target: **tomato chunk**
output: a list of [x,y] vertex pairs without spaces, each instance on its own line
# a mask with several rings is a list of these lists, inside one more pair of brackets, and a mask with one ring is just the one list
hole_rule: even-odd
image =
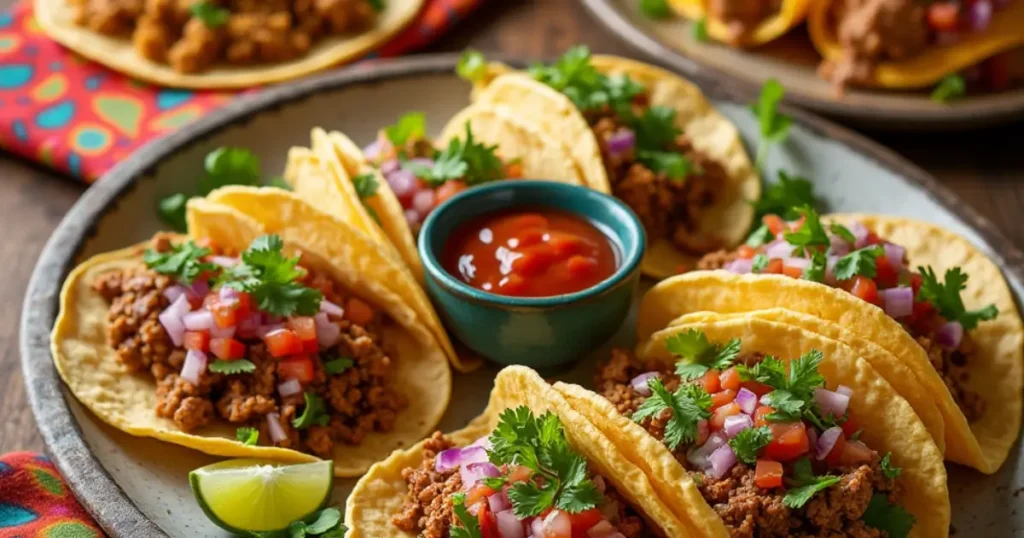
[[236,301],[227,302],[213,296],[214,299],[208,301],[207,307],[213,316],[215,324],[220,328],[227,328],[235,326],[237,324],[239,309],[238,310],[239,303]]
[[351,297],[346,301],[344,318],[357,325],[367,325],[373,321],[375,314],[374,310],[365,302],[355,297]]
[[300,353],[304,350],[302,342],[292,330],[286,329],[277,329],[267,334],[264,338],[269,353],[276,358],[280,358]]
[[720,380],[721,378],[721,386],[723,390],[727,390],[738,391],[741,385],[741,381],[739,373],[734,367],[730,367],[721,373]]
[[218,359],[227,360],[238,359],[245,356],[246,346],[241,342],[232,338],[214,338],[209,341],[209,349]]
[[803,277],[803,272],[800,268],[789,266],[783,265],[782,274],[789,277],[799,279]]
[[765,267],[761,271],[762,274],[782,274],[784,269],[783,260],[776,258],[774,258],[769,260]]
[[775,412],[774,408],[767,406],[760,406],[756,408],[754,414],[754,418],[755,426],[764,426],[769,424],[765,416]]
[[288,321],[288,326],[302,342],[304,351],[310,353],[316,353],[319,348],[317,338],[316,324],[312,317],[301,316],[293,318]]
[[773,214],[769,214],[762,217],[762,222],[774,236],[787,229],[785,221],[777,215]]
[[759,397],[759,398],[775,390],[770,386],[756,381],[750,380],[752,381],[745,381],[741,382],[741,387],[751,391]]
[[491,511],[488,502],[484,502],[480,504],[480,508],[477,515],[482,538],[500,538],[498,530],[495,516]]
[[847,438],[854,436],[856,432],[860,430],[860,426],[858,421],[854,417],[852,413],[848,411],[846,416],[846,420],[840,425],[844,433]]
[[957,30],[959,23],[959,7],[957,3],[949,2],[936,2],[928,5],[927,16],[928,23],[934,30],[941,31],[953,31]]
[[711,410],[715,410],[733,402],[736,397],[736,391],[730,390],[724,390],[719,392],[712,394],[712,403]]
[[472,485],[465,499],[465,505],[470,506],[482,500],[486,500],[487,497],[496,493],[495,490],[487,486],[483,482],[479,482],[473,485]]
[[507,178],[523,178],[523,168],[521,162],[517,161],[506,163],[505,168],[505,174]]
[[529,468],[525,466],[518,466],[510,472],[507,480],[510,485],[518,482],[529,480],[533,475],[533,471]]
[[746,259],[752,259],[756,255],[756,251],[754,248],[747,245],[742,245],[737,248],[737,254],[739,258]]
[[799,421],[790,423],[769,423],[774,438],[765,449],[764,457],[777,461],[786,462],[794,460],[805,454],[809,451],[809,441],[804,423]]
[[715,410],[712,415],[709,421],[709,426],[712,431],[718,431],[724,427],[725,419],[730,416],[736,415],[743,412],[737,403],[729,403]]
[[186,349],[207,352],[210,341],[210,336],[208,332],[204,331],[186,331],[184,337],[184,346]]
[[436,207],[457,194],[465,190],[467,186],[464,182],[456,180],[449,180],[444,183],[434,191],[435,193],[435,201],[434,206]]
[[874,456],[874,452],[860,441],[847,441],[844,446],[842,455],[840,458],[840,465],[857,465],[871,461]]
[[576,514],[569,513],[569,517],[571,522],[572,532],[572,538],[587,538],[587,531],[603,520],[603,515],[598,508],[592,508]]
[[833,449],[826,455],[825,460],[828,465],[832,467],[836,467],[842,465],[842,457],[845,451],[846,439],[845,434],[840,434],[837,439]]
[[278,374],[285,379],[295,379],[303,383],[309,383],[313,381],[315,376],[313,361],[310,357],[304,355],[279,362],[277,366]]
[[873,280],[857,275],[854,279],[850,292],[855,296],[867,302],[878,305],[879,301],[879,295],[877,290],[877,286]]
[[765,489],[777,488],[782,486],[783,470],[783,465],[779,462],[770,460],[758,459],[756,463],[755,474],[755,482],[758,487]]
[[885,256],[881,256],[876,259],[876,275],[875,280],[877,287],[886,288],[896,287],[899,283],[899,267],[894,267]]
[[719,392],[721,388],[720,376],[718,371],[710,368],[704,375],[701,380],[704,389],[707,393],[712,394]]

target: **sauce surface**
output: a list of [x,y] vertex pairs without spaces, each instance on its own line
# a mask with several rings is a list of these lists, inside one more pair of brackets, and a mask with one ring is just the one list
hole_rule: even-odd
[[525,297],[547,297],[580,291],[591,287],[612,275],[617,269],[618,257],[612,243],[601,231],[584,219],[570,213],[545,208],[497,212],[481,216],[460,225],[448,239],[443,249],[442,264],[448,272],[473,287],[498,295]]

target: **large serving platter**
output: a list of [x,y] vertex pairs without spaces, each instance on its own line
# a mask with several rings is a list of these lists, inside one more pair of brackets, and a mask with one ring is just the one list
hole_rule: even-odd
[[[245,146],[261,156],[265,172],[281,170],[289,146],[306,144],[313,125],[342,130],[361,143],[369,142],[379,127],[392,123],[403,111],[422,110],[435,130],[467,102],[468,86],[453,75],[456,56],[445,55],[365,64],[299,83],[273,88],[234,102],[223,109],[142,149],[117,167],[82,197],[55,231],[38,262],[25,301],[21,332],[22,363],[32,407],[48,450],[81,501],[112,537],[121,538],[219,538],[227,535],[209,523],[191,497],[187,472],[216,458],[160,441],[131,437],[100,422],[69,394],[55,371],[49,351],[49,333],[57,312],[57,298],[63,278],[75,264],[88,256],[145,239],[161,227],[154,213],[154,200],[190,184],[201,170],[202,157],[212,149],[224,145]],[[782,167],[813,179],[827,204],[835,211],[864,211],[908,216],[941,224],[966,236],[998,260],[1018,297],[1024,290],[1024,255],[986,221],[921,170],[866,139],[813,116],[787,109],[796,120],[789,141],[774,151],[766,166],[770,171]],[[954,465],[949,469],[954,526],[958,535],[1009,537],[1024,532],[1024,513],[1016,509],[1024,482],[1024,456],[1018,443],[1000,472],[990,477]],[[451,405],[439,428],[456,429],[482,410],[497,368],[487,368],[467,376],[457,376]],[[758,124],[744,104],[713,96],[714,104],[739,127],[749,147],[755,139]],[[564,371],[541,373],[548,377],[589,383],[594,364],[606,349]],[[631,345],[633,320],[629,319],[608,345]],[[341,507],[355,480],[338,480],[333,503]]]

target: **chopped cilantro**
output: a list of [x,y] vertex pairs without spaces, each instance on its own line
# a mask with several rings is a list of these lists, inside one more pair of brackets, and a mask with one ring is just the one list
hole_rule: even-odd
[[639,8],[642,14],[651,19],[665,19],[672,15],[667,0],[640,0],[639,4]]
[[296,281],[306,273],[301,268],[297,267],[300,257],[289,258],[282,255],[283,243],[278,235],[267,235],[256,238],[241,256],[241,263],[225,270],[217,283],[249,294],[256,302],[260,310],[279,316],[290,316],[297,313],[301,315],[312,315],[318,313],[322,296],[321,292],[303,285]]
[[679,181],[683,180],[689,175],[693,168],[692,163],[683,155],[679,153],[673,152],[642,150],[638,150],[636,154],[637,160],[656,173],[665,173],[668,178]]
[[863,432],[863,429],[858,429],[858,430],[853,433],[853,434],[849,436],[848,440],[859,440],[859,439]]
[[629,119],[629,105],[634,97],[644,91],[643,87],[625,76],[609,77],[602,74],[590,63],[591,52],[586,46],[580,45],[569,48],[553,65],[538,64],[530,67],[529,71],[532,77],[564,94],[582,111],[586,111],[609,106],[625,119]]
[[572,513],[578,513],[596,507],[602,498],[593,481],[587,477],[587,461],[572,449],[567,441],[564,428],[558,417],[549,412],[537,417],[525,405],[514,409],[507,409],[500,414],[498,424],[490,436],[491,448],[488,452],[490,461],[499,466],[512,464],[526,466],[543,480],[529,480],[516,483],[507,491],[513,511],[520,518],[536,516],[545,510],[554,507]]
[[963,76],[958,74],[950,74],[939,82],[931,93],[931,99],[936,102],[941,103],[946,103],[966,96],[966,82]]
[[706,18],[701,18],[693,22],[691,29],[693,39],[700,42],[707,42],[708,40],[707,23]]
[[748,428],[739,432],[736,436],[729,440],[728,443],[739,460],[749,465],[755,465],[759,451],[768,445],[773,440],[771,429],[767,426],[759,426],[761,427]]
[[762,246],[774,240],[775,236],[767,226],[767,225],[762,224],[750,234],[747,239],[745,245],[755,248]]
[[172,244],[170,250],[165,252],[158,252],[148,248],[143,254],[143,260],[148,268],[158,273],[171,276],[183,284],[191,284],[197,277],[206,272],[211,272],[221,269],[217,265],[200,260],[211,253],[210,249],[197,246],[193,241],[189,241],[175,245]]
[[760,129],[760,137],[756,154],[755,167],[759,170],[761,169],[771,144],[781,143],[786,140],[793,119],[778,112],[778,105],[785,95],[785,91],[782,85],[775,79],[769,79],[762,87],[757,103],[751,105],[751,109],[758,118]]
[[796,462],[793,467],[793,477],[786,480],[788,488],[783,498],[783,504],[790,508],[797,509],[802,507],[816,494],[840,482],[840,477],[830,475],[814,476],[809,459],[805,457]]
[[804,271],[803,278],[807,280],[821,283],[824,282],[827,268],[827,258],[822,252],[814,252],[811,257],[811,263]]
[[486,59],[482,53],[474,49],[467,49],[461,55],[456,67],[456,71],[459,77],[470,82],[476,82],[481,80],[487,75],[487,64]]
[[305,538],[309,536],[319,536],[323,538],[342,538],[348,529],[342,524],[342,516],[340,510],[330,507],[318,511],[303,519],[291,523],[288,528],[288,538]]
[[358,196],[362,199],[372,197],[376,195],[379,187],[379,183],[374,173],[365,173],[353,177],[352,180],[353,184]]
[[651,106],[645,110],[642,116],[634,119],[631,125],[636,135],[636,143],[639,148],[656,151],[661,150],[672,144],[681,131],[675,124],[676,110],[663,106]]
[[368,2],[375,11],[379,13],[383,11],[386,7],[386,0],[368,0]]
[[832,234],[837,236],[846,242],[851,244],[855,243],[856,239],[854,235],[849,229],[842,225],[838,223],[832,223],[828,226]]
[[918,300],[923,300],[932,304],[948,321],[957,321],[967,330],[975,329],[980,321],[995,319],[998,315],[998,308],[993,304],[977,310],[967,310],[962,300],[960,292],[965,289],[968,277],[958,266],[946,270],[944,277],[944,283],[940,283],[933,268],[929,267],[918,267],[922,277],[922,282],[918,295]]
[[660,379],[654,378],[647,382],[653,394],[646,399],[632,415],[632,419],[638,423],[657,416],[666,409],[672,410],[672,415],[665,426],[664,441],[667,447],[674,450],[682,444],[691,444],[696,440],[698,420],[710,418],[711,396],[698,384],[683,384],[673,394],[667,390]]
[[226,24],[230,16],[230,11],[211,2],[205,1],[192,3],[189,9],[192,16],[202,21],[204,25],[210,28],[216,28]]
[[204,166],[206,174],[199,179],[198,184],[201,193],[206,194],[218,188],[231,185],[259,186],[262,182],[260,158],[246,148],[234,147],[220,147],[207,154],[204,161]]
[[248,360],[244,359],[237,359],[235,360],[217,360],[209,364],[208,368],[210,372],[221,373],[227,375],[233,375],[253,372],[256,368],[254,364]]
[[760,199],[752,202],[755,209],[757,219],[769,214],[774,214],[786,219],[796,218],[798,214],[797,209],[801,207],[818,207],[818,200],[814,193],[813,185],[808,179],[797,176],[790,176],[787,172],[779,170],[777,181],[766,186]]
[[769,261],[769,259],[766,255],[762,254],[758,254],[753,257],[752,263],[752,273],[759,273],[763,271],[766,267]]
[[787,391],[795,397],[807,401],[811,401],[815,389],[824,386],[825,378],[818,372],[818,366],[823,358],[823,354],[818,350],[813,350],[790,362],[788,368],[785,362],[769,355],[760,362],[750,367],[743,365],[737,365],[742,380],[752,380],[766,384],[779,391]]
[[327,415],[324,401],[319,395],[306,391],[304,395],[305,404],[304,409],[301,415],[293,419],[292,424],[295,428],[301,430],[307,428],[312,425],[326,426],[331,418]]
[[236,429],[236,439],[244,444],[248,446],[254,446],[257,444],[259,437],[259,430],[252,427],[240,427]]
[[721,346],[709,342],[704,332],[696,329],[692,329],[669,337],[665,343],[666,349],[680,359],[676,366],[676,372],[684,382],[703,376],[710,369],[723,370],[730,367],[740,352],[741,342],[739,338],[730,339],[725,345]]
[[869,278],[874,278],[877,273],[877,257],[884,255],[884,249],[879,245],[872,245],[855,250],[844,256],[838,259],[834,267],[834,272],[837,279],[842,280],[847,280],[859,275]]
[[473,185],[502,178],[505,171],[504,165],[496,153],[497,146],[479,143],[474,140],[470,124],[467,120],[465,138],[453,138],[444,150],[435,153],[433,167],[428,167],[408,162],[403,165],[414,172],[416,176],[433,186],[438,186],[449,180],[461,179],[468,185]]
[[482,534],[477,517],[472,515],[465,506],[465,493],[460,492],[453,495],[452,500],[453,511],[461,526],[453,526],[449,531],[452,538],[482,538]]
[[355,365],[353,359],[346,357],[341,357],[324,363],[324,367],[326,372],[333,375],[339,375]]
[[783,236],[786,241],[795,247],[794,253],[802,255],[815,250],[813,247],[821,247],[822,251],[830,246],[830,240],[821,222],[817,212],[811,207],[807,205],[797,208],[797,212],[805,219],[799,230],[784,232]]
[[175,193],[158,200],[158,214],[161,220],[168,225],[175,231],[183,232],[187,230],[186,217],[186,208],[188,197],[182,193]]
[[880,460],[880,467],[885,477],[892,479],[898,478],[902,472],[902,468],[891,465],[891,452],[887,452]]
[[889,538],[906,538],[917,521],[914,516],[898,505],[890,504],[885,494],[876,493],[872,497],[867,508],[861,518],[866,525],[886,532]]
[[392,145],[399,147],[403,146],[410,140],[421,138],[425,136],[426,128],[426,121],[424,113],[420,112],[408,112],[400,117],[395,125],[386,127],[384,130],[385,135]]
[[775,410],[773,412],[765,416],[765,419],[772,422],[793,422],[801,419],[808,402],[799,398],[789,391],[783,389],[779,389],[766,394],[762,399],[764,404]]

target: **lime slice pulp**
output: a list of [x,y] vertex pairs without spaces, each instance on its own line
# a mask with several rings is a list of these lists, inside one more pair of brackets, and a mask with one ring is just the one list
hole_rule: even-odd
[[329,460],[299,464],[290,464],[258,459],[236,459],[215,463],[192,471],[189,476],[191,488],[198,503],[213,523],[233,533],[261,532],[285,529],[291,522],[304,518],[326,504],[330,498],[333,486],[333,462]]

